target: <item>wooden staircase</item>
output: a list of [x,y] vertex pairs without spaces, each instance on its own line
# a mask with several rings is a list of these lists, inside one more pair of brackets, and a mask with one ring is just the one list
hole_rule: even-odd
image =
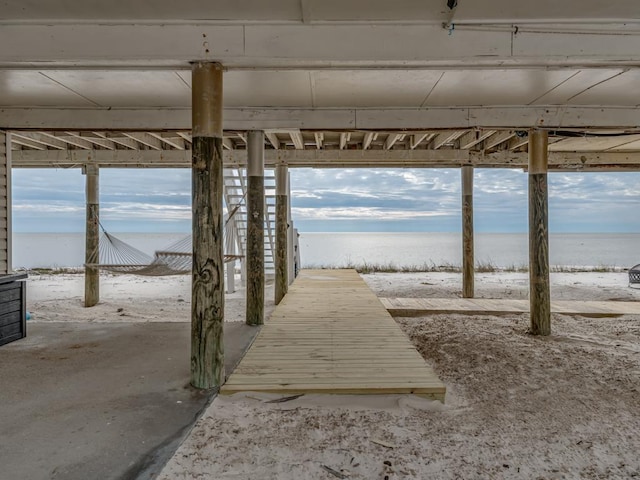
[[[227,227],[235,229],[237,240],[235,250],[238,255],[245,255],[246,249],[247,225],[246,192],[246,168],[224,168],[224,187],[223,197],[228,211],[232,211],[239,205],[238,209]],[[265,170],[265,187],[264,256],[265,268],[265,274],[272,276],[275,272],[274,254],[275,250],[275,177],[273,169]],[[227,247],[225,251],[230,254],[231,249]]]

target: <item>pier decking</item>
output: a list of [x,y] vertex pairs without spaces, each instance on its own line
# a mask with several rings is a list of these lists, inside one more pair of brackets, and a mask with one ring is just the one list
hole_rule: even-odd
[[254,391],[287,394],[310,393],[353,394],[413,394],[444,401],[446,389],[377,298],[354,270],[303,270],[291,286],[288,293],[264,326],[246,355],[221,389],[222,395],[245,391]]
[[[457,313],[471,315],[494,315],[518,313],[529,313],[529,300],[505,299],[417,298],[380,298],[381,302],[391,315],[407,317],[446,313]],[[598,301],[555,301],[551,302],[551,312],[556,313],[594,317],[615,317],[627,314],[640,315],[640,302]]]

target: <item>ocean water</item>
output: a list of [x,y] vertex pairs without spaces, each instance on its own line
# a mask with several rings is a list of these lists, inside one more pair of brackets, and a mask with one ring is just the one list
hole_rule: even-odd
[[[301,233],[299,238],[302,267],[323,266],[346,266],[350,264],[385,264],[392,263],[397,266],[444,265],[461,265],[461,235],[457,233]],[[630,267],[640,262],[640,234],[550,234],[550,263],[554,265],[595,267],[602,266]],[[84,262],[84,235],[80,233],[13,233],[13,268],[62,267],[81,267]],[[499,267],[528,265],[528,234],[488,234],[478,233],[475,238],[475,262],[488,262]],[[185,237],[185,233],[165,234],[122,233],[114,235],[149,255]]]
[[[390,263],[398,266],[445,265],[462,265],[462,239],[460,233],[342,233],[320,234],[310,233],[300,235],[301,262],[303,266],[324,265],[334,266],[369,263],[385,264]],[[576,266],[607,266],[628,267],[640,263],[640,234],[550,234],[549,252],[551,265]],[[499,268],[528,265],[528,234],[504,234],[476,233],[474,246],[476,262],[491,263]]]

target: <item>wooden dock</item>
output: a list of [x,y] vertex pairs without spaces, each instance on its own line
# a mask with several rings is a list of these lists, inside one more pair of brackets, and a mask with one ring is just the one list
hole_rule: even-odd
[[[457,313],[471,315],[494,315],[518,313],[529,313],[529,300],[502,299],[422,298],[379,298],[382,303],[391,315],[408,317],[413,316],[420,316],[430,314]],[[640,302],[598,301],[551,301],[551,313],[577,315],[591,317],[615,317],[627,314],[640,315]]]
[[289,289],[288,293],[264,326],[246,355],[221,389],[222,395],[245,391],[253,391],[286,394],[313,393],[342,394],[413,394],[444,401],[446,389],[378,299],[354,270],[303,270]]

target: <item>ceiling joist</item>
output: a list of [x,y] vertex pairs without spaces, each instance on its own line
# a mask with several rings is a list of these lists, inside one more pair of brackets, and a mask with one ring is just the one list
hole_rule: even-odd
[[[318,131],[308,132],[288,129],[265,132],[265,155],[294,166],[400,166],[423,167],[465,165],[472,158],[477,166],[526,168],[519,155],[526,154],[528,140],[527,131],[479,129],[436,131],[432,130],[404,132],[349,131],[345,132]],[[86,161],[108,166],[184,166],[182,159],[191,157],[191,135],[188,131],[148,132],[9,131],[16,166],[39,166],[78,165]],[[579,169],[592,168],[618,168],[633,169],[640,164],[640,133],[610,130],[605,133],[577,131],[551,131],[549,141],[551,155],[562,154],[573,159],[553,168]],[[224,133],[223,144],[225,151],[237,158],[246,151],[246,132],[232,131]],[[596,165],[588,164],[590,158],[609,152],[613,155]],[[304,159],[317,154],[319,165]],[[291,152],[297,152],[299,160],[290,160]],[[436,153],[445,163],[433,162]],[[307,143],[303,140],[305,135],[314,139]],[[498,163],[484,162],[484,158],[490,158]]]

